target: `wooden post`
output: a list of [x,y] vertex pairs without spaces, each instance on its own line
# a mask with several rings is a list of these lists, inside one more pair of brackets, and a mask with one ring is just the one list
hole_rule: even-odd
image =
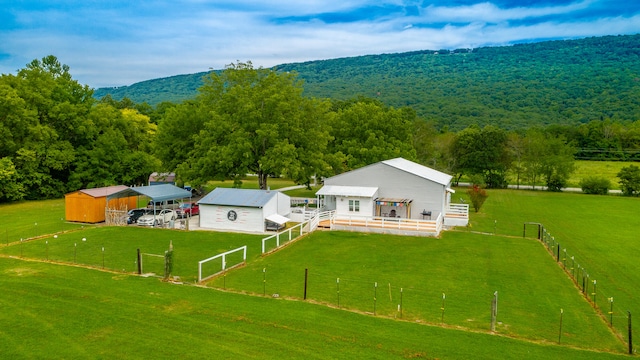
[[304,286],[304,295],[303,299],[305,300],[307,299],[307,295],[308,279],[308,268],[305,268]]
[[498,292],[496,291],[495,290],[494,295],[492,302],[491,319],[491,332],[495,332],[496,321],[497,317],[497,310],[498,296]]
[[558,342],[560,345],[562,332],[563,312],[563,309],[561,309],[560,312],[560,318],[559,335]]
[[632,335],[632,317],[630,311],[628,311],[628,350],[629,354],[633,354]]
[[143,274],[142,273],[141,253],[141,252],[139,248],[137,250],[137,270],[139,275]]

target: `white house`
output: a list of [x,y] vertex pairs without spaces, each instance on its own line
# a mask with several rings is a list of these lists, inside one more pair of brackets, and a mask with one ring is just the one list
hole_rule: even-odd
[[389,159],[325,179],[324,186],[316,193],[321,210],[334,210],[336,217],[355,219],[359,217],[389,220],[394,220],[433,221],[446,225],[466,225],[468,221],[468,206],[464,205],[452,208],[451,195],[454,191],[451,187],[452,176],[402,158]]
[[267,229],[267,224],[274,224],[283,225],[289,220],[290,208],[290,197],[278,191],[228,188],[217,188],[197,202],[200,206],[199,227],[224,231],[235,231],[257,233],[264,233]]

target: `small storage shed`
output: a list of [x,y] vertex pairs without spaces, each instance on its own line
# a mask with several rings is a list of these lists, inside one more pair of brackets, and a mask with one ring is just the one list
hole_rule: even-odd
[[216,188],[199,201],[200,209],[200,228],[211,229],[225,231],[236,231],[256,233],[265,233],[267,221],[282,225],[289,221],[288,217],[290,213],[290,197],[278,191],[228,188]]
[[115,193],[128,189],[128,187],[123,185],[79,190],[65,195],[65,216],[67,221],[89,223],[95,223],[104,222],[106,218],[106,207],[113,208],[131,209],[136,207],[136,196],[131,196],[115,199],[111,199],[107,204],[107,197]]

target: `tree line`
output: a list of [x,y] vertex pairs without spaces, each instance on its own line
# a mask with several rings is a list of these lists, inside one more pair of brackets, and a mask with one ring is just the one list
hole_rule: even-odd
[[579,139],[611,139],[598,146],[631,146],[613,138],[636,131],[635,123],[627,125],[604,121],[585,124],[577,129],[557,126],[514,131],[490,125],[483,126],[473,125],[456,132],[439,127],[437,122],[419,117],[413,107],[388,107],[378,99],[363,97],[342,100],[309,97],[304,94],[304,85],[296,73],[254,67],[250,62],[229,64],[224,71],[209,73],[195,98],[177,103],[162,103],[152,107],[145,103],[137,104],[126,98],[116,101],[108,95],[99,100],[93,98],[93,90],[73,80],[66,65],[61,65],[53,55],[30,63],[14,75],[1,75],[0,80],[0,132],[3,140],[0,146],[0,201],[52,198],[80,189],[120,184],[137,185],[146,183],[149,173],[156,171],[175,171],[182,182],[197,186],[213,179],[231,179],[240,187],[242,177],[249,173],[258,175],[260,187],[267,189],[269,177],[284,176],[302,184],[309,184],[313,178],[330,176],[390,158],[403,157],[454,175],[456,180],[466,176],[474,183],[496,188],[506,186],[508,181],[546,186],[553,191],[563,187],[573,168],[573,157],[579,153]]

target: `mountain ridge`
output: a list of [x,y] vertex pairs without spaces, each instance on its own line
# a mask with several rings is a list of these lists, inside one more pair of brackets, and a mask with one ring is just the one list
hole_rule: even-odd
[[[421,118],[433,121],[440,128],[460,129],[475,124],[482,126],[491,124],[505,128],[524,128],[536,125],[575,125],[598,119],[610,119],[623,122],[636,121],[640,108],[636,99],[640,99],[640,35],[618,35],[569,40],[558,40],[502,46],[449,50],[419,50],[400,53],[378,54],[285,64],[274,66],[277,71],[296,71],[307,96],[345,100],[360,96],[376,98],[388,106],[413,108]],[[148,80],[123,87],[97,89],[93,96],[100,98],[108,94],[117,100],[127,97],[135,102],[146,102],[154,106],[163,101],[179,102],[195,97],[207,71]]]

